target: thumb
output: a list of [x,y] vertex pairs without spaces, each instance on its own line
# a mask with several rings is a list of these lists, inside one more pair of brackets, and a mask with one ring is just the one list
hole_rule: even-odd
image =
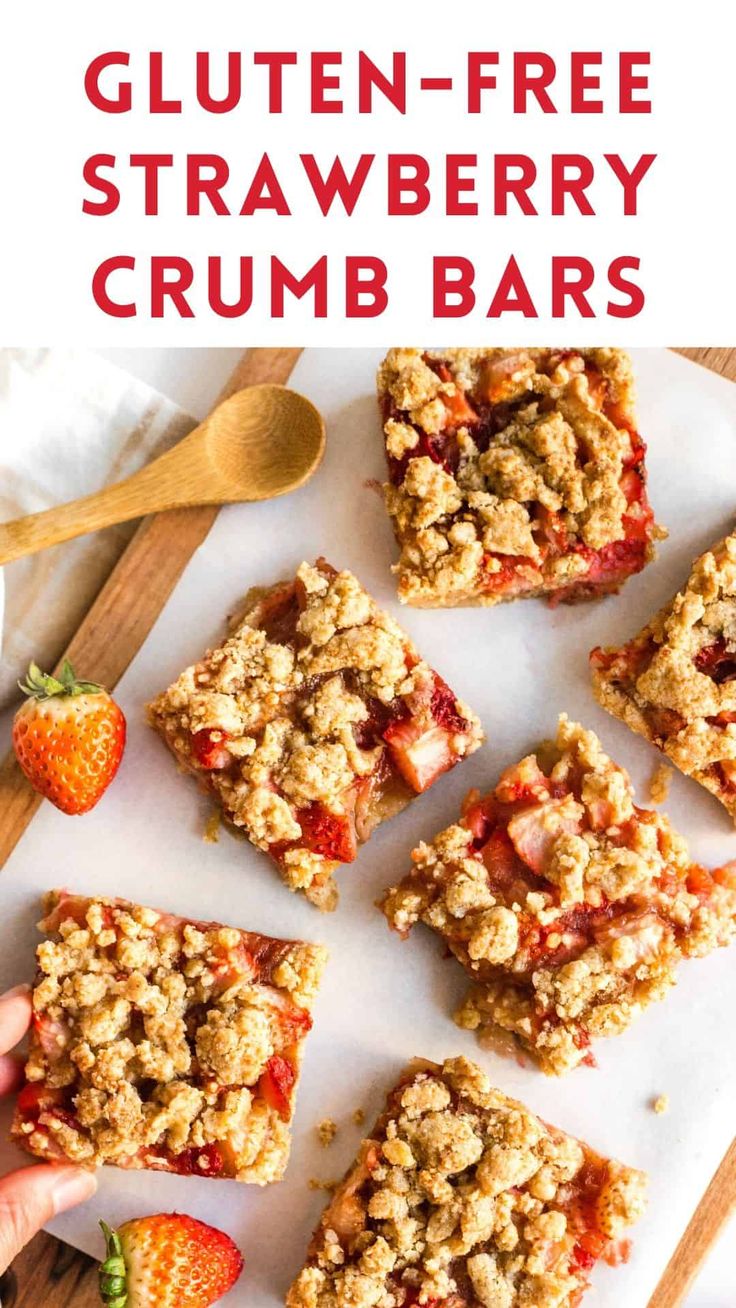
[[76,1167],[43,1164],[26,1168],[10,1174],[0,1180],[0,1274],[5,1270],[20,1251],[41,1228],[59,1213],[90,1198],[98,1187],[95,1174]]

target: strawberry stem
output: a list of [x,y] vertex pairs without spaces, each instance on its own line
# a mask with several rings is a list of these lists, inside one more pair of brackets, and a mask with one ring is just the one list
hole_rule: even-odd
[[119,1235],[102,1220],[99,1223],[106,1241],[106,1256],[99,1269],[99,1286],[102,1302],[109,1308],[126,1308],[128,1297],[126,1277],[126,1267]]
[[103,688],[97,683],[78,679],[69,660],[65,658],[62,663],[58,677],[42,672],[35,662],[31,662],[25,682],[18,682],[19,687],[25,695],[40,702],[56,697],[67,696],[74,696],[89,693],[99,693]]

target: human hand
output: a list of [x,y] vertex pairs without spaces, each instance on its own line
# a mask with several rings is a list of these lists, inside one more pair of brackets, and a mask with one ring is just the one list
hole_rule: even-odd
[[[40,1164],[16,1171],[0,1179],[0,1275],[4,1272],[23,1247],[54,1216],[91,1197],[97,1188],[95,1174],[75,1166]],[[8,1052],[20,1041],[30,1025],[32,1010],[29,986],[19,986],[0,997],[0,1095],[11,1094],[23,1080],[21,1063]]]

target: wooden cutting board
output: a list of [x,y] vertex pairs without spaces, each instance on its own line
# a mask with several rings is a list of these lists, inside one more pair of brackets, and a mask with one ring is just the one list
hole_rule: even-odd
[[[113,689],[141,647],[187,563],[214,523],[218,509],[206,508],[172,511],[144,520],[89,611],[66,652],[79,667],[95,668],[95,677]],[[99,1308],[96,1262],[50,1235],[41,1232],[17,1259],[0,1284],[3,1308]],[[733,1142],[700,1202],[647,1308],[679,1308],[707,1253],[736,1205],[736,1141]],[[41,803],[25,782],[11,753],[0,766],[0,869],[4,864]],[[244,386],[265,381],[286,383],[302,350],[298,349],[254,349],[245,353],[219,400]],[[736,382],[736,347],[683,348],[679,352]]]

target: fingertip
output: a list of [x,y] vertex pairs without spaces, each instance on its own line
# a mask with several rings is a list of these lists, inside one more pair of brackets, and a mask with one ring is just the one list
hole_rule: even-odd
[[55,1215],[87,1201],[97,1192],[97,1177],[95,1172],[80,1168],[64,1168],[59,1170],[67,1174],[56,1178],[52,1191],[52,1199]]
[[14,1055],[0,1055],[0,1096],[5,1096],[13,1093],[20,1088],[24,1081],[23,1061]]
[[96,1190],[96,1176],[76,1166],[58,1166],[46,1163],[27,1167],[6,1175],[0,1179],[0,1270],[6,1268],[17,1254],[52,1217],[90,1198]]
[[13,988],[0,997],[0,1053],[5,1053],[22,1039],[30,1025],[32,1014],[31,989],[27,984]]
[[31,987],[27,982],[22,982],[0,995],[0,1004],[6,1001],[25,995],[30,997],[31,991]]

